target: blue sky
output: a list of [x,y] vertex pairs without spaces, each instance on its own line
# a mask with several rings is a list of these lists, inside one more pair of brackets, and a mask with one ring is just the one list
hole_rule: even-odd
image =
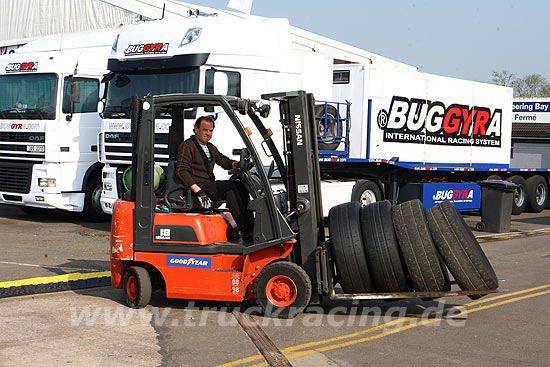
[[[550,48],[548,44],[550,33],[550,0],[501,1],[489,0],[470,0],[452,1],[448,0],[384,1],[352,0],[348,1],[302,0],[253,0],[252,15],[288,18],[292,25],[407,63],[418,67],[425,72],[479,81],[490,81],[493,70],[508,70],[520,77],[538,72],[550,81]],[[229,0],[186,0],[185,2],[225,9]]]

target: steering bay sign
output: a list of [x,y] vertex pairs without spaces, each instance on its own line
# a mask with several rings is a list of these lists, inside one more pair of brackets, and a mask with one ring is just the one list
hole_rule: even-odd
[[512,123],[550,123],[550,99],[518,99],[513,102]]

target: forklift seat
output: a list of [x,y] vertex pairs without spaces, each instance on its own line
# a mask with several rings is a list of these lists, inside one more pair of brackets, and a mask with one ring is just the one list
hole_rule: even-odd
[[[176,173],[176,167],[177,161],[171,160],[168,165],[166,173],[164,197],[165,205],[171,209],[176,209],[180,211],[204,211],[205,209],[201,207],[199,200],[180,180]],[[213,201],[211,209],[215,209],[225,203],[225,201]]]

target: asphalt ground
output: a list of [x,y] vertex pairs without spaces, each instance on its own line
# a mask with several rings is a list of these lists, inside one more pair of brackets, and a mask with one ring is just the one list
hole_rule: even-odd
[[[547,311],[550,295],[550,209],[538,214],[525,214],[513,217],[510,234],[475,233],[499,277],[501,293],[489,295],[476,301],[463,297],[450,297],[427,302],[414,299],[395,302],[367,301],[358,303],[329,301],[309,307],[305,313],[291,320],[263,318],[253,303],[238,306],[217,302],[200,302],[166,299],[162,292],[154,293],[150,306],[140,310],[131,310],[124,305],[122,291],[108,286],[68,290],[59,292],[0,298],[0,366],[42,365],[47,366],[71,365],[196,366],[245,366],[266,365],[266,360],[258,351],[259,346],[264,346],[272,360],[282,356],[279,365],[308,366],[360,366],[377,365],[438,366],[443,364],[454,366],[478,365],[499,367],[509,365],[550,366],[550,318]],[[0,285],[44,282],[68,283],[86,276],[101,278],[109,268],[109,223],[87,223],[72,213],[53,212],[41,215],[27,215],[12,207],[0,206]],[[244,311],[267,339],[260,340],[256,332],[254,342],[237,320]],[[468,213],[464,219],[473,227],[480,217]]]

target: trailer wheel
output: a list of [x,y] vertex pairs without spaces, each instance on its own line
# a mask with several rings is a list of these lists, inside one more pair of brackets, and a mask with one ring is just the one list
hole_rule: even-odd
[[547,203],[548,199],[548,185],[543,177],[539,175],[537,175],[528,178],[525,183],[526,189],[526,211],[530,212],[537,213],[541,212],[545,207]]
[[515,175],[510,177],[506,178],[506,180],[515,184],[518,185],[514,193],[514,200],[512,210],[512,214],[517,215],[521,214],[525,209],[527,203],[526,196],[526,183],[524,178],[518,175]]
[[141,308],[147,305],[151,299],[152,289],[150,276],[146,269],[136,266],[131,266],[125,272],[123,280],[123,288],[125,292],[126,300],[127,305],[132,308]]
[[101,205],[100,199],[103,186],[101,179],[101,175],[96,174],[91,176],[86,186],[84,208],[83,213],[84,219],[94,222],[104,222],[109,220],[110,216],[103,212]]
[[356,182],[353,188],[351,197],[351,201],[355,201],[359,202],[362,206],[382,200],[382,194],[380,189],[377,183],[373,181],[367,180],[360,180]]
[[[328,103],[325,110],[325,104],[321,105],[316,105],[314,111],[317,125],[318,145],[318,150],[336,150],[340,144],[340,140],[335,137],[339,136],[343,136],[342,122],[336,108]],[[327,119],[325,125],[325,117]]]
[[392,211],[392,216],[393,222],[400,248],[402,252],[405,263],[410,275],[415,291],[435,292],[442,291],[449,291],[451,287],[447,270],[434,244],[429,230],[424,208],[421,200],[415,199],[395,206]]
[[287,318],[292,318],[303,311],[308,304],[311,298],[311,282],[306,272],[296,264],[284,261],[271,263],[263,269],[257,278],[254,287],[255,298],[259,306],[262,308],[264,315],[272,317]]
[[370,272],[375,288],[378,292],[401,292],[410,291],[411,289],[401,256],[394,230],[392,219],[392,206],[389,201],[385,200],[369,204],[361,208],[360,214],[363,243]]
[[345,293],[362,293],[374,291],[362,242],[360,219],[360,205],[356,202],[350,202],[338,205],[332,208],[329,213],[329,230],[331,241],[332,256],[334,259],[338,280]]
[[[445,201],[431,208],[427,213],[427,219],[435,244],[454,278],[462,290],[492,290],[498,288],[498,279],[489,261],[475,238],[458,211],[451,202]],[[474,300],[484,295],[468,296]]]
[[486,178],[488,180],[502,180],[502,177],[499,175],[498,175],[494,174],[496,175],[491,175]]

